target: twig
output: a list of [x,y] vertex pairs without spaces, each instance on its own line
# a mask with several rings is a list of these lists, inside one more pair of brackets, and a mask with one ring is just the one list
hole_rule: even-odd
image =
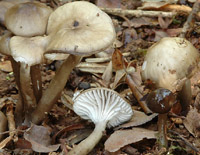
[[197,148],[193,145],[186,139],[178,133],[177,132],[172,130],[168,130],[169,132],[176,135],[176,138],[181,140],[189,147],[196,152],[200,153],[199,152],[199,149]]
[[193,24],[192,20],[195,14],[197,14],[198,10],[199,10],[200,0],[197,0],[194,4],[192,10],[189,15],[186,22],[184,23],[181,34],[180,33],[179,37],[185,38],[185,36],[187,32],[190,28],[191,27],[192,27],[194,23]]
[[178,13],[174,12],[170,12],[156,11],[152,11],[136,10],[126,10],[118,8],[101,8],[101,10],[109,14],[116,15],[125,16],[129,15],[127,16],[133,16],[140,17],[144,16],[149,17],[159,17],[157,16],[166,17],[172,17],[176,15]]
[[15,124],[13,110],[13,102],[12,104],[9,100],[7,103],[7,105],[6,114],[8,122],[8,127],[10,132],[9,133],[10,137],[12,137],[14,142],[16,142],[18,139],[16,132]]

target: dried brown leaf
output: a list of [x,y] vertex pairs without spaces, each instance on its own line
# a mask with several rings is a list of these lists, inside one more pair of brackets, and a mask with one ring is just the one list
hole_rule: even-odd
[[186,117],[183,121],[183,123],[186,128],[192,135],[196,137],[200,137],[200,129],[199,131],[200,127],[200,120],[199,122],[200,118],[200,113],[198,113],[198,110],[196,108],[190,107],[190,109]]
[[149,116],[144,113],[144,112],[133,110],[133,116],[129,122],[121,125],[122,126],[117,127],[120,128],[122,128],[135,127],[146,123],[150,121],[158,115],[158,114],[155,113],[150,115]]
[[120,130],[116,131],[109,137],[105,143],[105,150],[109,151],[110,152],[115,152],[121,148],[129,144],[135,143],[140,141],[145,138],[150,139],[156,139],[156,131],[153,131],[141,128],[134,128],[130,130]]
[[60,144],[55,145],[51,145],[50,131],[45,127],[43,126],[38,126],[33,124],[31,128],[26,132],[24,134],[24,138],[32,144],[32,149],[36,152],[40,152],[45,153],[55,151],[59,148]]
[[103,74],[102,77],[103,82],[107,85],[111,84],[110,83],[110,81],[112,77],[112,62],[110,61]]
[[124,62],[123,56],[120,50],[116,49],[113,53],[112,58],[112,63],[113,69],[117,71],[118,70],[120,70],[124,68],[124,66],[123,62],[124,64],[123,60]]

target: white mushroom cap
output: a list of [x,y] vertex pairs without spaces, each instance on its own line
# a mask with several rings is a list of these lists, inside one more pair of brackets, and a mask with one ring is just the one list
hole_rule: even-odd
[[110,127],[114,127],[124,122],[129,120],[132,116],[133,112],[130,105],[116,92],[112,90],[105,88],[93,88],[95,89],[90,89],[85,91],[81,93],[74,99],[74,103],[73,107],[76,114],[77,114],[84,119],[90,120],[96,124],[103,121],[107,122],[107,126]]
[[98,8],[98,7],[91,3],[84,1],[75,1],[77,2],[68,3],[58,8],[50,15],[47,28],[47,34],[51,35],[52,39],[47,49],[48,53],[55,52],[60,52],[78,55],[87,55],[98,52],[106,48],[111,45],[115,38],[115,30],[111,18],[105,13]]
[[30,38],[23,37],[17,36],[15,36],[10,39],[10,46],[11,54],[15,60],[15,61],[27,64],[27,65],[31,66],[33,65],[42,63],[44,60],[44,55],[43,57],[44,51],[44,49],[47,43],[47,39],[44,37],[39,36]]
[[47,22],[49,16],[52,11],[52,9],[44,4],[43,3],[35,2],[26,2],[28,3],[23,3],[15,5],[9,9],[8,10],[5,15],[5,24],[7,28],[8,29],[16,35],[29,37],[33,36],[42,35],[46,32]]
[[170,90],[173,92],[181,89],[183,84],[186,79],[191,77],[196,71],[198,67],[199,59],[199,53],[197,49],[188,41],[185,39],[176,37],[172,38],[167,37],[162,39],[158,42],[148,49],[142,68],[142,76],[143,80],[151,79],[149,80],[151,80],[159,87],[165,88]]

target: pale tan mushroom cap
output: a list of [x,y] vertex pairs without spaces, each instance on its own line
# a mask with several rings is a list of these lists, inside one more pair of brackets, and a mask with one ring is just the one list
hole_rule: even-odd
[[132,117],[133,113],[131,106],[116,92],[112,90],[105,88],[92,88],[94,89],[89,89],[81,93],[77,96],[75,98],[73,107],[76,114],[77,114],[84,119],[90,120],[96,124],[96,123],[103,122],[103,121],[107,122],[107,127],[114,127],[127,121]]
[[48,18],[52,10],[51,8],[41,3],[37,2],[26,2],[28,3],[23,3],[15,5],[9,9],[8,10],[5,15],[5,24],[7,28],[8,29],[16,35],[21,36],[31,37],[32,36],[43,35],[46,31],[47,24]]
[[42,63],[44,60],[44,55],[43,57],[45,47],[47,43],[47,39],[45,37],[41,37],[41,36],[29,38],[17,36],[13,36],[10,41],[10,45],[11,53],[15,61],[27,64],[27,65],[31,66],[33,65]]
[[181,89],[183,84],[186,79],[192,77],[196,71],[197,71],[200,57],[198,50],[188,41],[185,39],[176,37],[172,38],[167,37],[162,39],[158,42],[148,49],[142,68],[142,76],[143,80],[151,79],[157,86],[158,87],[160,87],[171,90],[173,92]]
[[111,18],[105,13],[98,8],[98,7],[91,3],[84,1],[78,1],[76,2],[68,3],[58,8],[50,15],[47,28],[47,32],[52,38],[49,45],[47,49],[48,52],[56,52],[60,51],[72,54],[83,55],[95,53],[106,48],[114,42],[115,36],[115,30]]

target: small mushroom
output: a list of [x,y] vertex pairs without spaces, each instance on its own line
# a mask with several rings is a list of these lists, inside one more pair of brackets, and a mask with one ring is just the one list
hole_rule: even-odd
[[166,136],[167,138],[167,115],[173,105],[176,101],[176,97],[175,96],[171,91],[167,89],[166,89],[161,88],[157,89],[148,94],[146,101],[148,107],[152,112],[157,113],[158,113],[158,123],[159,139],[159,143],[160,149],[163,147],[168,148],[168,142]]
[[112,90],[105,88],[92,88],[94,89],[89,89],[81,93],[76,97],[75,96],[73,108],[76,114],[83,118],[91,121],[95,124],[95,128],[93,132],[84,140],[73,148],[68,154],[71,155],[84,155],[90,152],[100,140],[105,130],[106,126],[110,128],[110,127],[114,127],[127,121],[132,117],[133,113],[131,106],[116,92]]
[[22,36],[30,37],[33,36],[37,36],[45,34],[47,25],[47,21],[52,10],[51,8],[42,3],[36,2],[26,2],[28,3],[23,3],[17,4],[12,7],[8,9],[5,15],[5,24],[8,30],[9,30],[15,34],[15,35]]
[[[36,2],[27,2],[25,3],[20,3],[13,6],[8,9],[5,15],[5,24],[7,28],[13,33],[19,36],[15,36],[11,38],[9,43],[10,47],[10,52],[13,57],[15,61],[20,63],[20,68],[18,73],[20,80],[19,79],[20,91],[24,104],[25,109],[26,113],[30,112],[32,108],[36,106],[36,102],[39,102],[42,94],[42,85],[40,69],[40,65],[42,58],[43,60],[44,47],[41,47],[45,39],[37,35],[44,35],[46,31],[47,23],[48,18],[52,10],[51,8],[42,3]],[[32,36],[34,38],[28,38]],[[32,83],[33,86],[31,86],[31,81]]]
[[[39,76],[38,80],[42,75],[38,75],[41,72],[39,72],[35,73],[37,74],[31,77],[31,71],[36,67],[31,68],[32,66],[43,63],[44,61],[43,52],[44,54],[44,47],[45,47],[47,43],[47,39],[44,37],[39,36],[30,38],[28,38],[17,36],[15,36],[10,39],[10,48],[11,54],[13,58],[16,62],[20,62],[20,82],[21,92],[25,103],[25,113],[28,114],[36,107],[38,101],[39,101],[41,93],[39,94],[35,94],[37,93],[33,91],[38,88],[38,89],[42,87],[41,84],[41,80],[37,81],[37,80],[32,80],[32,77]],[[36,83],[33,83],[33,87],[37,87],[36,88],[32,89],[31,83],[32,81],[36,81]]]
[[45,57],[51,59],[61,59],[62,55],[65,60],[50,83],[48,87],[44,92],[42,97],[36,109],[32,115],[32,122],[37,124],[41,122],[44,118],[46,113],[50,111],[54,104],[60,96],[61,92],[64,88],[65,85],[72,70],[80,61],[82,57],[80,56],[86,56],[95,53],[99,52],[107,48],[114,42],[115,38],[115,30],[111,18],[97,7],[93,4],[85,1],[77,1],[75,2],[71,2],[57,8],[50,16],[48,22],[47,30],[47,34],[49,38],[49,43],[46,48]]
[[[194,74],[197,70],[200,57],[198,50],[193,46],[190,42],[183,38],[174,37],[174,38],[167,37],[162,39],[158,42],[148,49],[142,68],[142,76],[143,80],[147,80],[149,79],[155,83],[157,88],[163,88],[168,89],[173,92],[180,91],[182,91],[182,94],[191,94],[190,83],[191,82],[187,82]],[[182,101],[182,106],[183,110],[186,110],[188,106],[188,102],[183,103]],[[185,100],[190,101],[191,99],[191,95],[188,95],[187,99]],[[183,86],[186,85],[188,86]],[[183,90],[181,89],[184,88]]]

